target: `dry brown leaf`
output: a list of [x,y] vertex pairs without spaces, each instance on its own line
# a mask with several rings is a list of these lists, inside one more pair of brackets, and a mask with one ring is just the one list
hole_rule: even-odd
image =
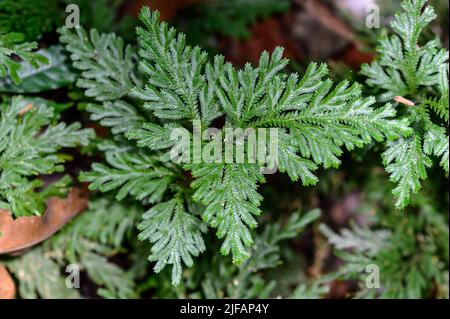
[[0,299],[14,299],[15,297],[16,289],[15,284],[12,278],[4,265],[0,264]]
[[31,103],[27,105],[18,112],[19,115],[22,116],[33,108],[33,103],[32,105]]
[[87,192],[78,188],[73,188],[70,192],[67,198],[63,199],[56,197],[50,198],[47,203],[47,210],[43,217],[34,216],[30,217],[21,217],[13,220],[11,213],[5,210],[0,210],[0,254],[9,254],[18,252],[33,246],[41,242],[50,237],[60,229],[75,216],[87,208],[88,203]]
[[415,103],[412,101],[405,98],[401,96],[395,96],[394,99],[397,102],[403,104],[407,106],[415,106]]

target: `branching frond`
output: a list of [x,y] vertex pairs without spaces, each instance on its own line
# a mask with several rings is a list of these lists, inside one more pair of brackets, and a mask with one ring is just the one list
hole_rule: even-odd
[[[427,177],[426,169],[432,166],[433,162],[429,155],[434,155],[440,158],[440,164],[448,173],[448,130],[444,127],[448,126],[449,109],[448,104],[448,52],[435,39],[422,45],[420,37],[423,30],[437,16],[431,6],[426,6],[426,0],[403,0],[402,5],[404,11],[396,15],[391,25],[395,34],[380,39],[378,50],[379,56],[378,60],[369,65],[362,66],[362,74],[367,76],[367,84],[379,92],[381,101],[400,97],[400,101],[405,98],[410,99],[410,104],[404,112],[403,119],[407,119],[415,131],[413,136],[389,143],[383,156],[386,169],[391,176],[391,180],[399,184],[393,191],[398,197],[396,206],[403,209],[409,202],[410,196],[416,193],[421,187],[421,181]],[[438,123],[433,123],[434,119],[430,115],[429,109],[433,110],[438,116]],[[402,110],[401,105],[396,106]]]
[[106,192],[113,190],[117,190],[116,199],[121,200],[130,195],[141,201],[148,203],[152,203],[159,202],[170,184],[174,181],[175,176],[173,171],[159,164],[157,156],[151,156],[137,149],[126,146],[121,147],[113,143],[105,143],[99,147],[105,152],[107,166],[106,164],[94,163],[92,167],[92,171],[84,173],[80,176],[81,181],[90,182],[89,188],[93,191],[97,189]]
[[224,239],[221,249],[222,255],[227,255],[232,252],[234,262],[239,264],[251,256],[248,253],[245,248],[253,243],[249,229],[257,227],[257,223],[254,217],[260,215],[260,210],[258,207],[262,199],[256,190],[257,184],[263,182],[264,178],[260,172],[258,165],[246,164],[210,164],[194,165],[192,168],[192,173],[196,180],[191,184],[195,191],[192,199],[200,201],[207,206],[203,214],[203,220],[209,223],[212,227],[217,228],[217,236]]
[[[374,98],[362,98],[360,86],[345,81],[334,86],[331,80],[324,78],[329,72],[324,65],[311,64],[302,78],[295,74],[289,76],[282,72],[288,61],[283,58],[283,49],[277,47],[271,56],[267,51],[262,54],[258,66],[246,65],[244,69],[238,70],[229,63],[224,63],[223,57],[216,57],[211,64],[207,59],[207,55],[198,48],[191,48],[185,44],[185,37],[159,20],[159,14],[144,7],[140,17],[146,28],[138,28],[141,63],[141,68],[147,79],[144,88],[136,87],[133,92],[155,116],[165,122],[164,126],[153,123],[145,123],[142,129],[132,129],[127,134],[128,139],[137,140],[138,146],[155,151],[169,148],[175,144],[169,137],[173,127],[184,126],[188,120],[200,120],[203,128],[219,116],[225,119],[225,128],[257,129],[262,128],[277,128],[278,138],[276,163],[281,172],[287,172],[293,180],[301,179],[306,186],[316,183],[318,178],[313,173],[321,164],[327,168],[339,166],[343,148],[350,150],[375,141],[397,138],[410,133],[407,120],[391,120],[396,115],[393,107],[389,104],[377,110],[373,109]],[[258,184],[265,181],[260,171],[263,163],[190,163],[182,168],[189,170],[195,179],[191,184],[195,192],[192,198],[206,206],[202,217],[211,227],[216,228],[218,237],[224,239],[221,252],[226,255],[232,253],[234,262],[241,263],[249,257],[247,249],[253,242],[249,230],[257,225],[255,217],[260,214],[259,206],[262,199],[257,192]],[[167,152],[161,158],[167,159]],[[220,133],[217,138],[225,137]]]
[[68,125],[64,123],[52,124],[54,117],[52,109],[43,105],[35,106],[21,98],[13,98],[10,104],[1,104],[0,115],[0,201],[2,206],[7,205],[16,216],[33,214],[40,215],[43,211],[44,198],[35,197],[32,201],[34,190],[42,185],[41,181],[35,178],[39,175],[63,171],[64,157],[56,153],[62,148],[86,145],[93,136],[93,130],[80,130],[80,123],[75,123]]
[[405,11],[396,15],[395,20],[391,25],[396,34],[390,36],[381,38],[378,49],[380,59],[372,64],[363,66],[362,73],[368,77],[367,83],[372,86],[382,91],[382,100],[388,100],[395,96],[416,97],[418,90],[424,87],[429,87],[438,84],[440,70],[445,68],[448,60],[448,51],[440,47],[437,41],[433,40],[422,45],[419,41],[421,33],[430,22],[436,18],[434,10],[431,6],[425,6],[426,0],[406,0],[402,2],[402,6]]
[[74,62],[72,66],[81,71],[81,76],[78,80],[77,85],[85,90],[85,94],[89,97],[95,98],[98,101],[112,101],[117,100],[128,94],[133,86],[138,83],[133,55],[134,55],[132,47],[124,44],[123,40],[114,34],[100,34],[94,29],[90,32],[89,37],[82,27],[73,32],[66,28],[61,28],[59,31],[61,35],[60,41],[66,45],[66,49],[71,53],[71,58]]
[[148,240],[153,244],[152,249],[152,253],[149,258],[150,261],[156,261],[154,268],[155,272],[159,272],[168,264],[172,265],[172,284],[176,285],[180,284],[182,272],[182,263],[189,267],[193,265],[193,257],[196,257],[205,250],[205,246],[202,235],[201,226],[201,221],[195,216],[186,210],[184,200],[181,193],[177,193],[175,197],[169,201],[160,203],[154,206],[143,215],[144,221],[138,226],[141,231],[139,238],[142,240]]
[[40,64],[48,63],[48,60],[43,56],[33,53],[33,50],[37,49],[37,43],[33,42],[25,42],[25,37],[19,33],[2,33],[0,29],[0,77],[5,77],[9,75],[16,84],[20,84],[20,78],[18,72],[21,66],[20,62],[19,62],[12,57],[16,56],[30,64],[33,68],[38,68]]

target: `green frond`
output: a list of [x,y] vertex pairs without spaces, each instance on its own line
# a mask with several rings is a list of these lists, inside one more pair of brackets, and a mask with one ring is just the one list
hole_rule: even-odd
[[[287,172],[293,180],[301,179],[306,186],[318,182],[313,173],[319,166],[332,167],[337,166],[344,147],[350,150],[372,142],[395,138],[411,133],[406,120],[391,120],[396,114],[391,104],[376,110],[372,108],[374,98],[362,98],[360,85],[341,82],[334,86],[331,80],[323,78],[329,73],[325,65],[311,64],[301,79],[295,74],[288,76],[282,71],[288,62],[283,56],[283,48],[276,48],[272,54],[264,51],[256,68],[248,64],[240,71],[219,57],[214,58],[213,63],[207,62],[207,55],[199,49],[186,46],[185,37],[159,20],[159,14],[144,7],[140,16],[145,28],[138,28],[141,63],[141,68],[147,79],[145,87],[135,87],[133,91],[134,97],[145,102],[144,107],[164,122],[163,126],[148,121],[139,129],[132,129],[125,135],[132,140],[136,140],[139,147],[147,147],[154,151],[164,150],[174,146],[170,133],[175,127],[189,129],[191,125],[184,120],[200,120],[203,128],[220,115],[225,118],[225,128],[278,128],[278,158],[276,162],[281,172]],[[201,163],[197,165],[192,163],[184,166],[195,179],[191,184],[195,192],[192,198],[205,206],[203,217],[210,227],[217,228],[217,236],[224,239],[221,250],[222,254],[227,255],[231,252],[235,263],[241,263],[249,257],[248,247],[253,243],[249,230],[257,225],[255,217],[260,214],[259,205],[262,197],[256,192],[258,184],[265,180],[260,172],[262,164],[241,163],[215,164]],[[160,160],[167,159],[167,153],[162,153]]]
[[200,165],[192,164],[192,174],[196,179],[191,183],[195,191],[193,199],[202,202],[206,207],[202,215],[204,221],[208,223],[212,228],[217,228],[217,236],[224,240],[220,250],[223,255],[227,255],[231,252],[233,256],[233,263],[240,264],[251,256],[246,248],[251,245],[253,241],[250,233],[250,229],[255,228],[257,223],[254,217],[260,215],[260,210],[258,207],[262,199],[261,195],[256,192],[257,184],[263,182],[264,178],[257,165],[247,164],[202,164]]
[[98,163],[94,163],[90,172],[81,173],[80,181],[90,182],[89,189],[105,192],[117,190],[116,199],[121,200],[130,195],[141,201],[148,203],[154,203],[161,200],[168,187],[174,180],[174,172],[158,163],[158,158],[144,153],[135,148],[117,146],[111,143],[107,143],[99,146],[105,151],[106,161],[107,165]]
[[189,268],[193,265],[193,257],[196,257],[205,250],[205,246],[202,235],[201,226],[201,221],[195,216],[186,210],[184,200],[182,194],[178,193],[174,198],[168,201],[157,204],[143,215],[143,221],[139,225],[140,230],[139,239],[144,240],[148,240],[153,244],[149,258],[150,261],[156,261],[154,268],[155,272],[160,272],[167,264],[172,265],[172,284],[177,285],[180,283],[182,274],[182,262]]
[[[345,229],[340,236],[322,225],[322,230],[329,241],[335,248],[335,253],[344,263],[330,276],[339,279],[353,279],[359,282],[359,290],[355,296],[357,298],[370,298],[393,299],[401,298],[410,299],[422,298],[428,295],[438,287],[445,286],[448,274],[448,244],[449,236],[448,225],[441,212],[428,203],[421,202],[419,206],[414,206],[414,213],[399,215],[397,211],[377,213],[378,224],[383,225],[383,229],[365,229],[355,226],[351,229]],[[368,265],[378,267],[380,287],[368,287],[366,283],[370,273],[366,270]]]
[[[0,104],[0,205],[11,210],[16,216],[38,214],[42,213],[45,207],[45,198],[35,193],[36,189],[42,186],[42,182],[35,178],[39,175],[61,172],[63,168],[64,157],[56,153],[62,148],[68,148],[83,145],[87,145],[94,135],[92,130],[80,130],[80,123],[75,123],[68,125],[62,122],[53,124],[55,118],[52,109],[43,104],[35,105],[20,97],[14,97],[10,104]],[[62,189],[67,185],[67,179],[66,182],[61,184]]]
[[393,191],[393,192],[398,198],[396,204],[396,208],[404,208],[409,202],[410,195],[417,193],[421,187],[421,181],[427,177],[426,169],[432,165],[432,161],[424,152],[421,138],[417,135],[414,135],[408,138],[402,138],[388,143],[387,149],[383,154],[383,160],[387,171],[390,175],[392,181],[399,183]]
[[77,289],[68,289],[66,286],[66,277],[61,274],[60,266],[55,260],[46,257],[45,252],[41,247],[37,247],[20,258],[14,259],[6,263],[8,269],[18,280],[18,293],[22,299],[35,299],[39,298],[46,299],[59,299],[57,298],[77,299],[81,297]]
[[378,60],[370,65],[363,65],[362,74],[366,76],[368,85],[374,87],[380,91],[382,100],[389,100],[396,96],[417,98],[417,92],[420,88],[433,86],[438,83],[438,74],[448,63],[448,51],[440,48],[438,42],[433,40],[421,45],[420,40],[421,31],[436,17],[432,6],[425,6],[427,0],[403,0],[402,5],[404,12],[397,14],[391,26],[395,34],[385,37],[381,37],[377,50],[380,56]]
[[447,122],[449,121],[449,77],[448,79],[449,71],[449,66],[447,63],[446,67],[439,70],[439,80],[438,84],[439,96],[435,97],[427,98],[424,102],[424,104],[431,108],[440,118]]
[[[272,272],[265,276],[265,272],[273,270],[283,262],[282,252],[282,248],[288,240],[296,237],[308,226],[320,217],[320,211],[313,210],[306,213],[293,212],[285,221],[272,221],[263,225],[261,232],[253,231],[255,243],[250,250],[252,257],[237,267],[231,263],[227,259],[214,257],[211,261],[208,257],[206,269],[202,263],[192,270],[194,273],[193,278],[200,278],[197,285],[200,291],[196,291],[188,296],[191,297],[200,297],[216,299],[219,298],[232,298],[236,299],[245,298],[271,298],[276,296],[274,290],[276,282]],[[325,294],[326,289],[322,288],[315,291],[321,295]]]
[[0,77],[10,76],[16,85],[21,81],[18,73],[21,67],[21,63],[14,59],[13,56],[17,56],[22,60],[28,62],[33,68],[38,68],[40,64],[44,64],[48,63],[48,59],[33,52],[37,47],[37,42],[25,42],[25,38],[23,34],[14,32],[6,33],[2,33],[0,29]]
[[89,277],[99,288],[97,293],[104,298],[135,298],[134,279],[131,274],[107,259],[123,249],[124,242],[135,229],[135,225],[142,212],[142,208],[135,204],[129,203],[117,203],[106,197],[91,200],[89,207],[85,212],[74,219],[62,230],[43,245],[44,256],[48,259],[54,259],[60,264],[65,265],[70,264],[78,266],[80,270],[85,271]]
[[[388,149],[383,155],[387,172],[391,175],[391,179],[398,184],[394,191],[398,198],[396,206],[402,208],[408,204],[411,194],[415,194],[421,187],[421,181],[427,177],[426,168],[431,167],[433,163],[429,155],[435,155],[440,158],[440,164],[448,173],[448,131],[441,126],[449,125],[438,121],[443,120],[448,123],[448,64],[449,52],[443,48],[437,40],[432,40],[426,43],[421,43],[421,33],[436,16],[434,9],[426,4],[426,0],[403,0],[402,4],[403,12],[396,15],[394,20],[391,24],[394,34],[381,37],[377,51],[379,55],[378,59],[370,65],[364,65],[361,73],[367,77],[366,83],[378,92],[380,100],[390,100],[397,97],[409,99],[408,105],[404,111],[402,105],[397,104],[397,108],[403,111],[402,119],[409,122],[410,126],[414,129],[414,136],[387,144]],[[438,116],[436,124],[432,122],[436,120],[429,114],[428,109],[432,109]]]
[[115,101],[106,101],[102,104],[89,104],[87,107],[87,111],[91,113],[91,119],[94,121],[98,121],[102,126],[111,128],[111,134],[123,134],[133,129],[140,128],[145,121],[145,117],[141,115],[133,105],[122,100],[117,100]]
[[[54,299],[69,298],[81,298],[79,289],[67,286],[68,278],[72,270],[85,271],[91,281],[99,287],[97,293],[101,296],[107,298],[132,298],[136,297],[133,274],[124,270],[107,259],[113,256],[121,250],[125,239],[135,227],[135,223],[142,210],[137,205],[116,203],[105,197],[92,200],[89,205],[89,209],[74,219],[58,233],[44,243],[21,256],[5,261],[6,266],[18,280],[18,293],[21,298],[50,298]],[[71,266],[70,270],[66,266]]]
[[128,131],[126,137],[131,140],[136,140],[139,147],[146,147],[152,150],[162,150],[170,148],[175,145],[175,141],[171,140],[171,134],[172,130],[178,128],[182,128],[182,126],[174,124],[165,124],[164,126],[160,126],[156,124],[150,123],[144,123],[141,128]]
[[124,44],[123,39],[113,34],[100,34],[93,28],[88,35],[84,29],[80,27],[73,31],[63,27],[59,29],[61,43],[65,44],[73,61],[73,66],[82,73],[77,82],[77,86],[84,89],[86,96],[91,97],[99,101],[112,101],[117,100],[129,94],[133,86],[138,83],[136,72],[134,54],[132,47]]
[[337,234],[326,225],[322,223],[319,228],[321,232],[327,239],[329,243],[339,250],[351,250],[358,253],[366,253],[370,255],[374,255],[383,248],[388,246],[388,242],[391,235],[390,231],[384,230],[372,231],[372,230],[358,226],[357,224],[353,224],[351,229],[346,229],[342,230],[341,234]]
[[449,138],[445,128],[444,127],[440,127],[436,125],[432,125],[429,129],[425,136],[424,141],[424,152],[429,155],[434,155],[440,158],[440,164],[448,174],[449,170]]
[[181,34],[177,35],[175,29],[169,27],[165,22],[159,23],[159,12],[152,12],[145,6],[141,13],[140,17],[146,28],[137,27],[137,33],[140,46],[139,54],[141,59],[140,67],[149,80],[143,89],[136,88],[133,94],[146,102],[144,106],[153,111],[155,116],[164,119],[200,119],[199,100],[199,92],[205,89],[207,84],[204,80],[207,61],[207,54],[198,47],[192,48],[186,45],[185,36]]

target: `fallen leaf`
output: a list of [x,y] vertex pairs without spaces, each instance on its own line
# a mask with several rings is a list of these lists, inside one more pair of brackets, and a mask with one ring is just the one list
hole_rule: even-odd
[[347,299],[351,298],[351,297],[357,289],[357,282],[353,281],[346,281],[334,280],[336,281],[332,281],[329,285],[329,292],[327,296],[326,295],[326,299]]
[[30,103],[27,105],[17,113],[21,116],[22,116],[33,108],[33,104]]
[[15,297],[16,289],[15,284],[12,278],[4,265],[0,264],[0,299],[14,299]]
[[405,98],[401,96],[395,96],[394,99],[397,102],[403,104],[407,106],[415,106],[415,103],[412,101]]
[[11,213],[5,210],[0,209],[0,254],[9,254],[18,252],[33,246],[41,242],[50,237],[60,229],[75,216],[88,207],[87,191],[77,188],[73,188],[70,192],[67,198],[63,199],[56,197],[50,198],[47,203],[47,210],[43,217],[34,216],[30,217],[21,217],[13,220]]

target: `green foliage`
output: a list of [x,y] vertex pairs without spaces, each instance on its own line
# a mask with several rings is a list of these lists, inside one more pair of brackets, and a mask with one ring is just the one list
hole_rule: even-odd
[[77,289],[68,289],[66,286],[66,277],[62,276],[60,267],[56,261],[50,258],[46,257],[44,250],[39,247],[29,252],[22,257],[11,260],[6,263],[8,270],[18,279],[18,295],[24,299],[38,299],[36,298],[49,299],[66,298],[70,299],[81,298]]
[[241,0],[219,1],[213,0],[198,8],[201,16],[204,20],[201,24],[207,33],[218,33],[235,38],[245,38],[250,36],[249,27],[255,23],[259,18],[266,18],[273,14],[285,11],[289,8],[290,4],[288,0]]
[[190,268],[193,264],[193,257],[196,257],[205,250],[205,246],[202,235],[202,226],[200,221],[197,217],[186,211],[182,192],[178,192],[176,197],[166,202],[159,203],[153,207],[142,216],[144,220],[138,227],[142,231],[138,238],[142,240],[148,240],[153,244],[152,249],[152,253],[149,258],[150,261],[156,261],[154,268],[155,272],[159,272],[168,264],[173,265],[172,270],[172,284],[176,285],[180,284],[182,272],[182,262]]
[[44,6],[40,1],[18,0],[2,0],[0,3],[0,30],[7,32],[18,32],[22,33],[27,41],[34,41],[40,38],[43,33],[53,31],[55,27],[63,21],[63,9],[59,7],[60,0],[47,0]]
[[59,31],[61,35],[60,40],[65,45],[73,62],[73,66],[81,72],[77,81],[77,85],[85,90],[85,95],[95,100],[97,103],[90,103],[87,108],[91,115],[92,120],[98,121],[106,127],[111,128],[111,132],[118,135],[131,129],[140,127],[148,118],[135,106],[134,101],[126,101],[134,84],[139,82],[135,63],[133,50],[131,46],[125,46],[122,39],[113,34],[105,35],[92,30],[89,38],[84,29],[80,28],[74,33],[62,27]]
[[414,97],[419,92],[420,88],[426,88],[438,84],[439,79],[438,74],[441,69],[444,68],[448,59],[448,52],[440,47],[439,43],[435,40],[430,41],[422,45],[419,41],[421,33],[428,24],[436,18],[434,10],[431,6],[425,6],[426,0],[406,0],[402,2],[404,12],[397,14],[391,25],[394,35],[381,37],[377,51],[380,56],[379,60],[370,65],[363,66],[363,74],[368,77],[367,83],[382,90],[381,98],[387,100],[395,96]]
[[[217,229],[217,236],[224,240],[220,252],[225,255],[232,254],[234,263],[239,264],[250,258],[249,247],[254,243],[249,230],[256,227],[262,198],[256,190],[265,180],[260,170],[264,164],[237,164],[194,163],[179,165],[168,161],[168,152],[175,142],[169,138],[171,130],[177,127],[192,128],[191,120],[200,120],[203,130],[216,119],[224,118],[226,128],[277,128],[279,138],[279,171],[288,173],[294,181],[301,179],[304,185],[314,184],[318,180],[313,172],[321,165],[327,168],[338,166],[344,149],[350,150],[384,138],[394,139],[410,132],[406,120],[392,120],[396,113],[390,104],[375,111],[372,107],[374,98],[362,98],[360,86],[345,81],[334,86],[330,79],[324,79],[328,72],[324,65],[311,64],[302,78],[298,74],[287,75],[281,71],[289,61],[282,58],[283,50],[278,47],[271,56],[266,52],[262,54],[259,65],[255,67],[248,65],[242,70],[237,70],[218,55],[210,62],[206,53],[199,48],[186,45],[185,36],[159,20],[159,14],[144,7],[140,17],[145,27],[137,28],[141,73],[135,71],[131,49],[124,47],[122,40],[114,35],[101,35],[92,30],[89,37],[81,28],[74,33],[62,28],[61,41],[65,43],[76,68],[82,72],[77,85],[87,90],[86,94],[102,104],[88,106],[92,118],[111,128],[116,140],[105,152],[107,164],[93,164],[93,172],[82,174],[82,180],[91,182],[90,188],[105,191],[118,190],[117,199],[130,195],[141,201],[156,204],[141,225],[141,237],[154,243],[150,260],[157,262],[155,269],[159,272],[165,264],[173,264],[173,283],[179,283],[181,276],[181,259],[187,265],[192,265],[192,256],[197,256],[203,249],[201,233],[192,226],[198,224],[197,213],[190,210],[192,200],[202,207],[199,213],[206,225]],[[132,144],[120,141],[122,134],[147,150],[137,151]]]
[[68,268],[69,265],[74,265],[87,274],[92,282],[98,286],[97,294],[106,298],[136,298],[133,275],[107,259],[122,251],[124,242],[133,230],[141,209],[133,204],[120,204],[106,198],[92,200],[88,210],[76,218],[67,226],[48,241],[21,257],[6,261],[7,268],[19,279],[19,293],[22,298],[35,298],[39,296],[43,298],[81,298],[78,289],[66,287],[66,277],[75,268]]
[[73,147],[80,145],[87,145],[94,133],[90,130],[80,130],[80,123],[75,123],[68,125],[64,123],[54,123],[57,118],[48,106],[31,104],[25,99],[15,96],[10,103],[0,105],[0,206],[9,210],[16,216],[31,215],[40,215],[45,207],[45,198],[59,192],[58,188],[64,189],[67,185],[67,178],[40,193],[36,190],[43,186],[43,182],[36,176],[57,172],[61,172],[65,169],[62,164],[66,158],[57,152],[62,148]]
[[82,28],[78,28],[75,34],[64,28],[60,29],[61,36],[60,41],[66,44],[66,48],[71,54],[71,59],[74,61],[73,66],[82,72],[81,76],[76,84],[85,90],[86,96],[94,98],[99,101],[107,101],[119,99],[128,93],[135,82],[136,78],[134,74],[133,54],[131,46],[125,46],[122,39],[112,34],[106,35],[104,34],[100,35],[94,28],[90,33],[90,39]]
[[[73,76],[64,63],[65,58],[57,47],[41,50],[40,55],[31,52],[39,46],[36,42],[31,42],[41,38],[44,34],[54,31],[56,27],[63,24],[66,17],[65,8],[68,4],[75,4],[80,7],[81,15],[81,24],[101,30],[110,29],[114,26],[120,26],[118,30],[129,27],[129,21],[125,18],[118,24],[116,13],[118,6],[122,4],[123,0],[102,0],[98,1],[74,0],[47,0],[44,6],[40,1],[18,0],[2,0],[0,4],[0,77],[10,76],[14,84],[9,83],[10,79],[2,79],[1,90],[5,92],[16,93],[34,93],[50,89],[55,89],[72,82]],[[12,57],[17,56],[25,62],[24,69],[20,73],[21,63]],[[22,77],[26,78],[26,83],[18,86]],[[49,64],[49,60],[51,64],[34,71],[41,64]]]
[[[379,40],[378,59],[361,72],[368,78],[365,87],[347,80],[333,84],[326,66],[312,63],[300,74],[283,72],[289,61],[283,58],[283,49],[262,53],[258,64],[238,69],[219,56],[209,56],[203,49],[186,44],[192,40],[160,20],[159,14],[144,7],[140,16],[142,26],[137,28],[138,49],[133,46],[134,35],[117,13],[124,0],[48,0],[48,8],[36,1],[2,0],[0,10],[0,92],[31,94],[53,90],[58,103],[41,94],[21,98],[4,95],[0,110],[0,207],[12,211],[14,217],[43,214],[48,197],[65,195],[72,179],[66,176],[48,185],[49,174],[68,172],[72,174],[92,163],[91,169],[81,173],[78,180],[88,183],[92,198],[88,210],[73,219],[55,235],[20,256],[0,256],[18,284],[18,296],[24,298],[79,298],[84,297],[131,298],[146,296],[161,298],[324,298],[332,280],[349,280],[358,284],[355,298],[448,298],[449,237],[447,188],[438,177],[443,174],[435,161],[449,174],[448,128],[448,53],[425,29],[436,16],[425,0],[403,0],[403,12],[396,15],[392,32]],[[232,0],[208,2],[192,8],[203,23],[190,25],[210,37],[214,33],[241,39],[249,35],[248,27],[260,18],[288,9],[288,0]],[[276,157],[265,162],[251,162],[251,147],[244,147],[244,162],[224,160],[227,151],[213,149],[218,161],[196,160],[189,156],[190,163],[173,161],[173,151],[178,142],[171,137],[176,128],[188,134],[189,152],[231,142],[234,154],[249,138],[247,130],[270,129],[276,132],[276,143],[264,147],[276,147]],[[299,234],[320,216],[319,210],[285,215],[283,211],[295,211],[314,206],[333,207],[324,221],[334,221],[334,201],[351,187],[351,204],[361,201],[359,210],[370,211],[370,216],[353,215],[344,197],[342,212],[353,216],[349,228],[337,232],[327,225],[318,226],[340,260],[328,255],[329,246],[315,229],[300,239]],[[64,23],[64,7],[70,3],[80,4],[82,27],[71,30],[59,28],[60,40],[66,50],[52,43],[54,28]],[[369,155],[387,140],[382,160],[396,187],[397,207],[408,210],[400,215],[392,206],[393,199],[383,172],[372,166]],[[79,109],[69,114],[83,120],[87,110],[99,135],[92,144],[93,130],[82,130],[80,123],[64,124],[59,114],[76,103]],[[82,286],[94,287],[97,291],[68,289],[65,276],[77,265],[81,271]],[[380,268],[381,289],[371,289],[365,286],[368,264]],[[210,126],[219,126],[212,138],[197,145],[194,132],[204,136]],[[63,164],[72,157],[73,147],[88,146],[73,157],[81,160],[72,168]],[[359,148],[364,151],[354,153],[363,164],[355,168],[345,153]],[[304,270],[312,263],[324,276],[309,278]],[[265,167],[274,168],[288,176],[266,177]],[[230,138],[226,129],[243,131]],[[306,190],[300,187],[318,184],[318,190]],[[344,156],[344,171],[327,170],[340,166]],[[149,262],[158,275],[148,276]],[[74,82],[78,87],[57,91]],[[35,51],[38,38],[43,49]],[[289,178],[300,185],[286,185]],[[364,89],[378,97],[362,94]],[[266,180],[274,184],[262,188]]]
[[[275,221],[264,224],[262,233],[254,233],[255,243],[251,249],[252,257],[239,266],[234,265],[227,259],[219,258],[213,250],[215,245],[209,248],[210,252],[202,256],[193,268],[186,272],[185,279],[179,287],[168,286],[168,280],[164,280],[167,273],[163,273],[159,281],[149,277],[145,285],[146,289],[155,289],[157,298],[205,298],[209,299],[226,298],[270,298],[275,297],[274,292],[277,283],[267,271],[280,268],[283,261],[281,252],[286,241],[299,235],[307,226],[318,218],[321,214],[317,209],[304,214],[293,213],[284,221]],[[312,287],[303,284],[297,288],[297,294],[303,296],[317,292],[317,295],[322,295],[326,292],[323,286],[319,289],[319,285]]]
[[48,63],[46,65],[42,65],[37,69],[29,63],[23,63],[17,76],[22,80],[19,85],[12,83],[10,79],[0,80],[0,92],[11,93],[18,93],[23,94],[38,93],[61,88],[75,81],[75,75],[69,68],[66,62],[67,58],[62,51],[63,49],[60,45],[56,45],[38,51],[35,53],[47,59]]
[[[186,45],[184,35],[176,35],[176,31],[159,21],[159,14],[143,9],[141,17],[146,29],[138,28],[141,61],[141,67],[148,80],[144,88],[136,87],[134,91],[136,97],[145,101],[144,108],[149,109],[158,118],[178,123],[182,120],[199,120],[206,125],[219,116],[225,117],[226,127],[239,128],[278,128],[281,142],[279,146],[280,159],[278,163],[280,171],[288,173],[293,180],[301,179],[305,185],[314,184],[318,179],[311,173],[320,165],[327,167],[337,166],[344,147],[350,150],[375,140],[380,141],[386,137],[393,138],[408,132],[407,122],[389,119],[396,114],[390,104],[376,111],[371,108],[373,98],[362,99],[359,85],[343,82],[334,87],[330,80],[322,80],[327,73],[326,67],[312,64],[300,81],[296,73],[288,76],[280,72],[288,62],[282,56],[283,51],[278,47],[270,58],[269,53],[263,53],[258,67],[254,68],[248,65],[242,70],[236,70],[230,63],[224,63],[222,57],[216,57],[213,63],[207,61],[206,53]],[[217,236],[225,239],[221,251],[225,255],[232,251],[235,263],[241,263],[250,256],[244,249],[253,243],[248,230],[257,226],[253,215],[258,215],[261,198],[256,191],[258,184],[264,181],[258,164],[200,164],[185,165],[196,179],[191,185],[195,192],[193,198],[206,206],[202,217],[212,227],[217,228]],[[131,130],[127,136],[138,141],[138,145],[156,150],[160,148],[146,142],[154,129],[153,125],[150,130]]]
[[[436,39],[423,44],[420,40],[421,33],[430,22],[437,17],[432,6],[425,6],[426,0],[406,0],[402,2],[404,12],[397,14],[391,25],[395,34],[380,37],[378,50],[379,56],[378,60],[370,65],[363,66],[362,74],[368,77],[367,84],[375,89],[380,95],[380,100],[385,101],[397,95],[411,100],[416,104],[405,108],[398,104],[399,109],[404,109],[399,113],[410,122],[414,130],[410,136],[388,143],[386,152],[382,156],[387,171],[391,174],[391,180],[398,184],[393,192],[397,197],[396,208],[403,208],[408,205],[411,195],[417,193],[421,187],[421,181],[427,178],[427,169],[433,165],[432,156],[438,157],[441,165],[448,174],[448,119],[449,115],[448,92],[448,51],[442,48]],[[431,116],[433,110],[438,117]]]
[[[284,223],[280,222],[265,225],[264,231],[260,234],[255,236],[255,244],[252,249],[252,257],[237,268],[230,264],[225,264],[220,260],[219,265],[212,267],[212,270],[206,273],[205,278],[201,284],[203,291],[204,297],[209,298],[269,298],[276,283],[274,280],[269,280],[262,275],[264,271],[275,268],[280,265],[281,261],[280,248],[282,242],[295,237],[309,224],[318,218],[320,214],[319,210],[314,210],[302,215],[298,213],[293,213]],[[223,278],[226,280],[219,280]]]
[[174,173],[169,169],[159,164],[156,156],[150,156],[141,151],[125,146],[120,147],[116,144],[112,143],[104,143],[99,145],[99,150],[104,151],[108,166],[98,163],[94,163],[92,167],[93,171],[82,174],[81,181],[91,182],[90,189],[94,190],[98,189],[103,192],[118,189],[116,199],[121,200],[130,195],[145,203],[153,203],[161,201],[163,195],[174,178]]
[[6,77],[8,74],[16,84],[20,83],[20,78],[18,73],[21,67],[20,62],[14,60],[12,56],[15,55],[27,62],[34,68],[38,68],[39,64],[48,62],[46,58],[32,52],[30,52],[37,48],[37,43],[33,42],[25,42],[24,36],[20,33],[3,33],[0,29],[0,77]]
[[257,165],[247,164],[194,164],[192,175],[197,179],[192,183],[192,187],[196,190],[193,196],[194,200],[201,202],[207,206],[202,214],[204,220],[212,227],[217,228],[217,235],[220,239],[224,239],[220,252],[224,255],[228,255],[231,251],[234,263],[239,264],[250,257],[250,253],[246,251],[246,246],[250,246],[253,242],[249,229],[257,227],[257,222],[253,216],[258,216],[261,212],[259,208],[262,197],[256,190],[257,186],[257,182],[261,182],[265,180],[260,172]]
[[[416,210],[400,216],[394,211],[380,212],[375,222],[384,229],[365,229],[355,226],[350,230],[345,230],[339,235],[322,225],[322,231],[329,241],[337,250],[336,254],[346,263],[330,276],[342,279],[356,279],[360,281],[359,290],[355,297],[364,298],[424,298],[429,297],[436,288],[439,294],[444,291],[448,274],[448,262],[449,240],[448,219],[423,197],[417,199],[412,207]],[[368,287],[364,284],[368,275],[366,268],[369,265],[377,265],[379,269],[381,287],[377,289]],[[438,297],[448,298],[445,294]]]
[[47,0],[43,3],[39,1],[21,0],[2,0],[0,3],[0,30],[7,32],[17,32],[22,33],[27,41],[35,41],[40,39],[43,35],[54,31],[59,26],[63,25],[68,14],[65,10],[68,4],[74,4],[80,7],[80,24],[86,27],[93,28],[103,31],[114,29],[114,31],[121,31],[130,26],[129,19],[123,19],[118,22],[117,10],[120,5],[124,3],[124,0],[98,0],[94,1],[86,0]]

